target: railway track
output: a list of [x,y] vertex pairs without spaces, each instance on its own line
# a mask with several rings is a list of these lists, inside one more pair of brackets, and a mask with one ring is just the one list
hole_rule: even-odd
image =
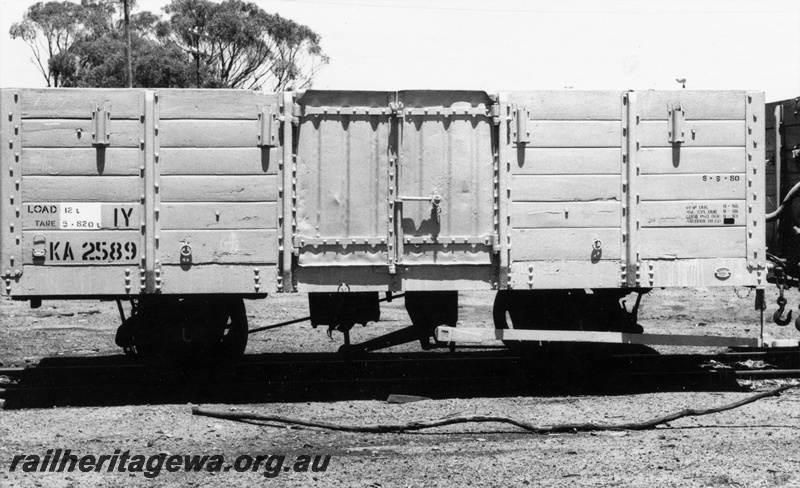
[[7,409],[62,406],[104,406],[159,403],[245,403],[385,399],[391,394],[416,395],[437,398],[572,394],[623,394],[662,391],[738,389],[740,380],[800,378],[800,348],[786,350],[733,351],[719,354],[675,355],[635,354],[598,355],[586,350],[579,355],[525,356],[502,350],[413,353],[374,353],[358,358],[346,358],[334,353],[297,353],[251,355],[232,365],[201,365],[184,362],[133,363],[123,355],[91,358],[46,358],[37,365],[23,368],[0,368],[0,393]]

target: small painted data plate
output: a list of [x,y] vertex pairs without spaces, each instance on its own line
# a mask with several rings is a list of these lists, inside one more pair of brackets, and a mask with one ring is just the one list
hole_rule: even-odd
[[745,200],[693,200],[691,201],[650,201],[642,202],[640,206],[640,220],[643,227],[743,227],[745,223]]
[[735,225],[740,217],[740,206],[737,202],[728,204],[716,202],[694,202],[686,205],[685,210],[685,218],[687,224],[702,225]]
[[135,204],[105,203],[26,203],[23,210],[23,229],[28,230],[81,230],[136,229],[139,221],[139,205]]

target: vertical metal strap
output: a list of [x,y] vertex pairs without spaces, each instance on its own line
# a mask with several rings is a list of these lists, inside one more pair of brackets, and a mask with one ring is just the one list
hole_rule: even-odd
[[145,293],[152,293],[156,292],[155,281],[156,257],[158,243],[157,238],[155,213],[156,209],[156,188],[159,183],[155,166],[156,144],[156,95],[154,91],[145,90],[145,114],[144,137],[140,142],[140,148],[143,149],[145,178],[144,209],[144,219],[142,223],[145,241],[145,257],[144,261],[145,279]]
[[[783,104],[777,104],[774,109],[774,155],[775,177],[775,186],[776,210],[783,200],[781,180],[782,174],[782,140],[783,112]],[[776,235],[780,236],[780,218],[777,218],[774,223],[774,227],[776,230]]]
[[283,92],[283,125],[282,130],[283,140],[282,153],[283,180],[282,185],[283,189],[282,196],[283,221],[282,230],[282,248],[280,258],[281,262],[282,292],[294,292],[293,279],[293,259],[294,241],[293,241],[296,217],[296,167],[293,136],[293,130],[294,92]]
[[402,220],[403,204],[399,197],[400,188],[403,175],[403,136],[405,120],[405,110],[402,101],[397,99],[394,108],[395,115],[394,122],[396,125],[396,138],[395,142],[396,146],[394,169],[395,178],[393,184],[390,180],[389,190],[390,208],[393,224],[390,228],[389,241],[394,244],[395,251],[393,258],[390,253],[391,262],[390,266],[390,274],[395,274],[396,270],[396,265],[402,263],[404,252],[404,239],[402,225]]
[[626,121],[627,128],[624,132],[626,139],[623,143],[623,160],[626,167],[622,174],[623,210],[625,214],[625,240],[627,241],[625,257],[626,270],[625,277],[625,284],[629,287],[641,287],[641,275],[638,244],[639,223],[638,210],[639,199],[638,188],[639,162],[638,153],[640,148],[638,138],[640,119],[638,108],[638,97],[636,93],[630,92],[623,95],[623,104],[627,103],[627,110],[623,117]]
[[22,128],[20,91],[3,88],[0,92],[0,219],[0,276],[2,280],[0,295],[11,295],[12,284],[18,282],[23,271],[22,246],[21,190],[22,184],[21,135]]
[[509,145],[507,108],[508,104],[508,95],[501,92],[498,96],[499,109],[497,138],[498,155],[495,162],[496,166],[496,181],[495,186],[498,221],[496,230],[498,234],[500,247],[498,289],[506,289],[508,285],[510,255],[509,257],[508,234],[510,229],[508,188],[509,184],[509,174],[511,166]]
[[766,226],[765,215],[766,208],[765,181],[765,105],[763,92],[746,92],[745,97],[745,153],[746,183],[747,217],[746,221],[747,237],[747,261],[748,269],[754,276],[753,283],[759,288],[764,288],[766,284],[766,254],[765,243],[766,235],[765,230]]

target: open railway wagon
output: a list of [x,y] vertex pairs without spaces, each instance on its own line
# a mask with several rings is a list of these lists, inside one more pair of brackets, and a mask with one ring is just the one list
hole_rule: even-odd
[[[148,354],[170,341],[190,344],[192,350],[236,355],[244,351],[248,329],[243,298],[265,298],[269,293],[308,293],[312,323],[343,331],[347,350],[363,351],[419,339],[423,347],[488,339],[511,341],[582,341],[657,344],[760,345],[760,337],[721,338],[644,334],[636,320],[640,297],[654,287],[754,287],[762,315],[769,268],[766,240],[766,187],[764,94],[741,91],[534,91],[491,94],[481,91],[319,91],[268,93],[226,90],[3,89],[0,93],[0,273],[2,294],[37,305],[44,299],[117,299],[123,320],[116,342],[130,353]],[[412,326],[360,345],[350,344],[348,329],[380,318],[379,301],[403,293]],[[456,328],[459,290],[484,290],[495,295],[495,330]],[[781,284],[797,274],[797,265],[783,265]],[[796,233],[783,242],[790,255],[798,250]],[[127,318],[120,301],[133,304]]]

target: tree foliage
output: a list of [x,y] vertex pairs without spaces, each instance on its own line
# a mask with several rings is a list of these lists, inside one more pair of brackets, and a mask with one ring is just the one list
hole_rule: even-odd
[[[133,85],[143,87],[217,87],[279,90],[288,87],[300,88],[309,86],[320,68],[329,62],[320,45],[320,37],[309,28],[261,9],[257,5],[239,0],[228,0],[218,3],[207,0],[173,0],[164,8],[167,20],[147,11],[132,15],[130,21]],[[34,62],[49,86],[108,87],[125,87],[124,41],[121,2],[110,0],[81,0],[81,4],[68,1],[39,2],[31,5],[21,21],[11,25],[10,36],[25,41],[32,49]]]
[[195,64],[195,72],[198,85],[254,89],[264,87],[279,91],[292,83],[295,89],[309,86],[319,69],[328,63],[328,57],[322,52],[319,36],[308,27],[266,12],[253,3],[236,0],[226,0],[221,3],[215,3],[209,0],[174,0],[164,9],[170,18],[158,27],[158,36],[179,47],[192,57]]
[[85,22],[85,10],[84,6],[67,1],[53,2],[48,3],[38,2],[30,6],[24,16],[22,21],[12,24],[10,34],[13,39],[20,38],[29,44],[33,52],[35,64],[44,77],[48,86],[60,86],[61,82],[59,75],[51,72],[48,61],[65,53],[69,49],[83,29]]

